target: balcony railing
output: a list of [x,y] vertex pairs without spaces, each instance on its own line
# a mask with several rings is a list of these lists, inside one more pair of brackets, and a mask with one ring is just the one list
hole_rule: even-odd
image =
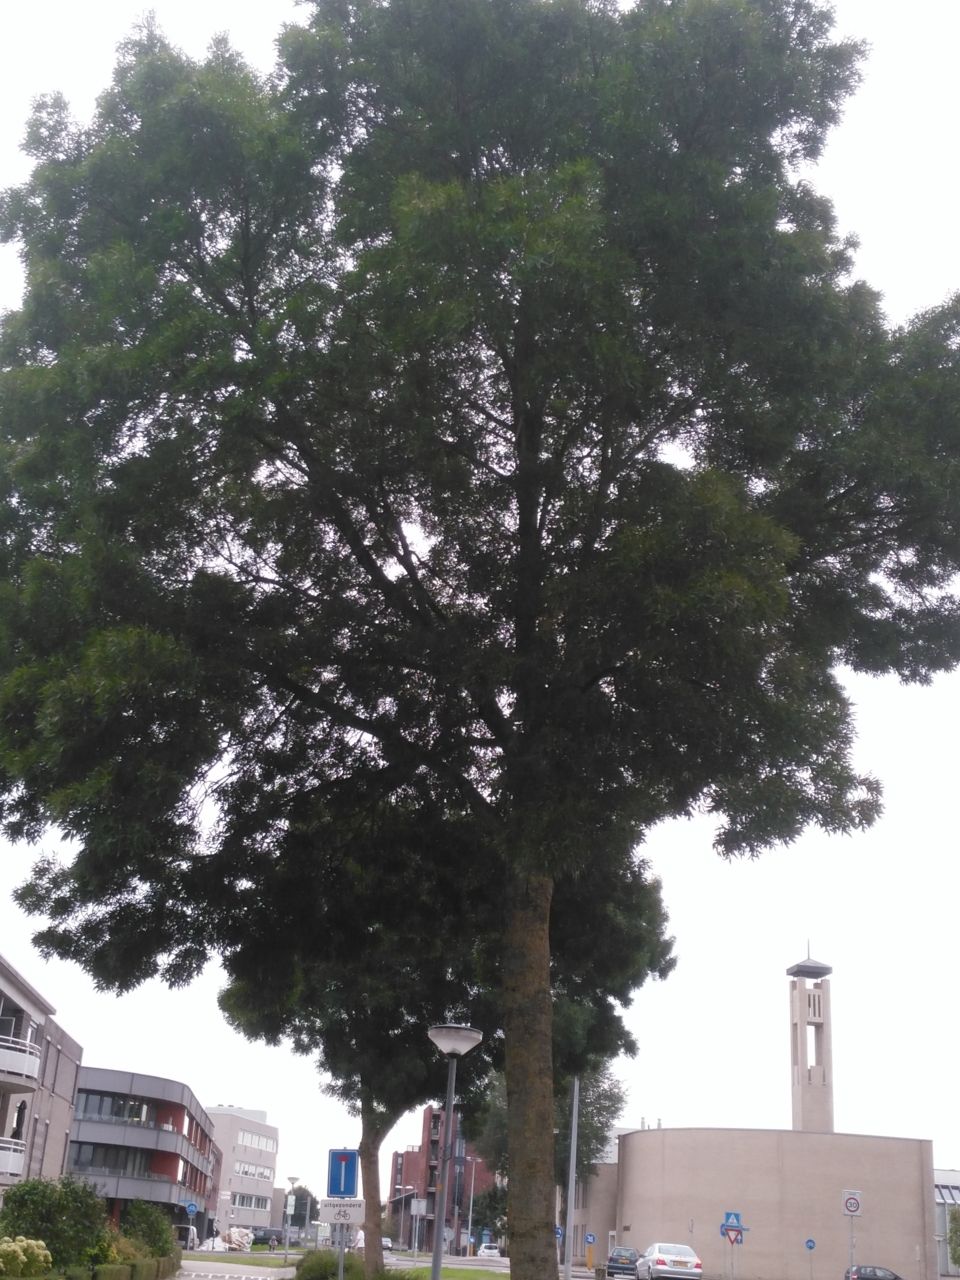
[[100,1176],[114,1178],[122,1178],[176,1184],[178,1180],[173,1177],[147,1171],[133,1171],[117,1167],[70,1164],[69,1171],[86,1178]]
[[0,1138],[0,1176],[19,1176],[23,1174],[26,1155],[26,1142],[14,1139]]
[[30,1041],[8,1036],[0,1036],[0,1073],[19,1075],[35,1081],[38,1077],[40,1066],[40,1047]]
[[126,1126],[134,1126],[148,1129],[179,1133],[175,1126],[166,1122],[160,1123],[154,1120],[131,1116],[119,1116],[100,1114],[93,1112],[77,1112],[75,1118],[79,1121]]

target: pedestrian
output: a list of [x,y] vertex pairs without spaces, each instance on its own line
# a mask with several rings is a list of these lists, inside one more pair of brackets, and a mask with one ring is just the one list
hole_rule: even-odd
[[275,1252],[278,1245],[278,1241],[275,1235],[272,1235],[269,1240],[269,1249],[270,1253]]

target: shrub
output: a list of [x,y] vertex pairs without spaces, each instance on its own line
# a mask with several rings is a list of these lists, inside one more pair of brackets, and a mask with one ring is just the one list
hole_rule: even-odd
[[142,1243],[144,1255],[148,1257],[163,1257],[169,1255],[174,1243],[174,1235],[169,1217],[159,1206],[139,1200],[133,1200],[125,1207],[121,1219],[121,1229],[126,1236]]
[[111,1263],[102,1263],[94,1266],[93,1280],[131,1280],[131,1267],[125,1264]]
[[43,1275],[50,1270],[52,1262],[50,1254],[42,1240],[33,1240],[20,1235],[14,1239],[7,1236],[0,1238],[0,1277],[33,1277]]
[[[296,1262],[296,1280],[335,1280],[339,1270],[339,1252],[327,1249],[306,1252]],[[344,1280],[364,1280],[364,1270],[362,1261],[356,1255],[347,1253],[344,1258]]]
[[6,1190],[0,1218],[0,1236],[23,1237],[43,1242],[51,1257],[51,1265],[56,1269],[72,1264],[97,1262],[105,1258],[108,1247],[107,1221],[104,1202],[88,1184],[69,1177],[56,1180],[28,1179]]
[[105,1263],[116,1263],[129,1264],[147,1257],[147,1247],[139,1240],[125,1236],[110,1223],[107,1229],[107,1243],[100,1260]]
[[131,1264],[131,1280],[157,1280],[159,1259],[156,1257],[150,1257],[137,1260]]
[[5,1237],[0,1240],[0,1275],[7,1277],[18,1277],[22,1275],[25,1259],[23,1252],[11,1237]]

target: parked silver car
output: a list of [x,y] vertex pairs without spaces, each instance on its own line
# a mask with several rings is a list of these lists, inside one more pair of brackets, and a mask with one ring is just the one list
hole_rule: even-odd
[[674,1280],[689,1275],[702,1275],[702,1262],[690,1245],[661,1242],[655,1242],[648,1247],[641,1256],[638,1266],[639,1280],[660,1280],[665,1277]]

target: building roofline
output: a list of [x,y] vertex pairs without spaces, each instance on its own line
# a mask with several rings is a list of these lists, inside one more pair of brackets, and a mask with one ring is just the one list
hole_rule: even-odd
[[28,982],[10,962],[0,955],[0,981],[6,979],[13,985],[20,988],[24,992],[41,1008],[44,1013],[51,1016],[56,1013],[56,1009]]

